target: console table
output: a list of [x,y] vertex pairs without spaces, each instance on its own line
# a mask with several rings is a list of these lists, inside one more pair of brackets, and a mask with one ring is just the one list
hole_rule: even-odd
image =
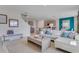
[[9,40],[13,40],[23,38],[23,35],[21,34],[11,34],[9,35],[3,35],[3,39],[4,41]]

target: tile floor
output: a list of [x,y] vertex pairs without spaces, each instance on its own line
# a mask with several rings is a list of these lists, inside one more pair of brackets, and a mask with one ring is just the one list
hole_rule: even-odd
[[[35,44],[30,42],[26,43],[26,40],[14,40],[12,41],[8,41],[4,43],[6,44],[2,45],[4,46],[0,45],[0,53],[8,53],[6,52],[11,53],[41,53],[41,47]],[[51,47],[50,47],[43,53],[63,53],[63,51],[59,50],[54,48],[54,44],[52,42]]]

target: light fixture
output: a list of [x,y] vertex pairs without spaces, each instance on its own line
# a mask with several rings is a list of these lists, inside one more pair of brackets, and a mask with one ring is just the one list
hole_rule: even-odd
[[52,23],[50,23],[49,26],[52,27],[55,25]]

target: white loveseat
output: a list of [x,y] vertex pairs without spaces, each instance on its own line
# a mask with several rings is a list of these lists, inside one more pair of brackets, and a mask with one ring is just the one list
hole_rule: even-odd
[[58,48],[68,51],[68,52],[79,53],[79,40],[78,42],[79,38],[79,35],[76,35],[75,38],[75,40],[69,38],[59,37],[55,40],[55,48]]

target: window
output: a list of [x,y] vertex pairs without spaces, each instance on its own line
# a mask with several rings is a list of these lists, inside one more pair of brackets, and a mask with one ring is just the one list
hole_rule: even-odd
[[18,20],[16,19],[9,19],[9,27],[18,27],[19,23],[18,25]]

